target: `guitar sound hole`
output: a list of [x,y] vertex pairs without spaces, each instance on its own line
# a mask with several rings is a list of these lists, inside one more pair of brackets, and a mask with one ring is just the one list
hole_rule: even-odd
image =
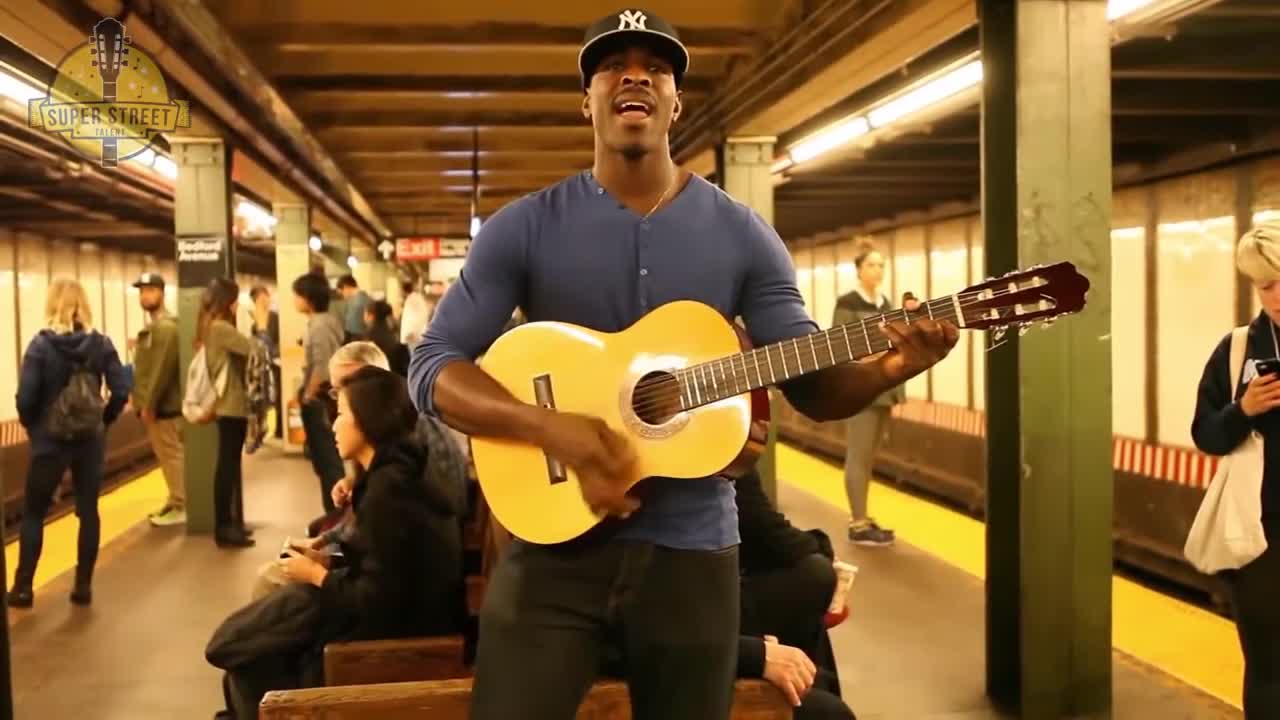
[[632,408],[638,418],[643,422],[650,425],[660,425],[668,421],[681,411],[681,388],[677,379],[669,373],[655,370],[641,377],[632,395]]

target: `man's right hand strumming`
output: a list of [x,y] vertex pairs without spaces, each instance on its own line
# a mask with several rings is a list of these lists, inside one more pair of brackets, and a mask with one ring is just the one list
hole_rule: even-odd
[[593,510],[625,518],[639,507],[639,501],[626,495],[631,468],[635,460],[634,451],[627,439],[598,418],[578,414],[550,412],[546,416],[541,433],[543,450],[576,471],[584,499]]
[[535,445],[577,473],[584,499],[593,510],[624,517],[639,508],[639,501],[625,495],[635,454],[627,439],[610,428],[601,419],[578,414],[558,412],[520,401],[472,362],[452,362],[445,366],[438,376],[434,389],[435,405],[446,423],[458,431],[473,435],[508,438]]

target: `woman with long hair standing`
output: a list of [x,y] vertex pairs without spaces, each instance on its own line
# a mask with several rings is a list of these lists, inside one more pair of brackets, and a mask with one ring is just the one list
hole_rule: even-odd
[[219,547],[250,548],[254,543],[244,525],[242,489],[242,452],[246,438],[249,410],[244,378],[247,359],[252,350],[250,340],[238,331],[235,324],[238,307],[239,286],[228,278],[214,278],[206,289],[202,298],[197,330],[197,343],[204,347],[210,378],[216,378],[226,369],[226,384],[215,406],[218,445],[214,484],[215,540]]
[[[83,606],[91,603],[91,584],[100,538],[98,503],[105,461],[104,438],[106,428],[119,417],[132,387],[111,340],[92,328],[93,316],[85,292],[78,282],[64,278],[55,280],[48,289],[45,317],[47,325],[30,341],[23,359],[16,402],[20,420],[29,435],[31,454],[25,489],[17,569],[6,603],[13,607],[31,607],[34,601],[33,582],[42,548],[44,519],[63,473],[71,469],[79,528],[75,579],[70,601]],[[109,401],[103,401],[101,388],[104,380],[110,391]]]
[[[875,547],[892,545],[895,539],[894,531],[880,527],[868,514],[868,496],[875,455],[888,426],[888,420],[892,406],[904,401],[904,389],[899,386],[885,392],[863,411],[847,420],[847,438],[844,468],[846,492],[851,512],[848,537],[855,544]],[[854,290],[838,298],[832,325],[840,325],[867,319],[894,310],[891,302],[881,289],[884,277],[885,259],[871,244],[864,244],[859,247],[855,256],[857,279]]]

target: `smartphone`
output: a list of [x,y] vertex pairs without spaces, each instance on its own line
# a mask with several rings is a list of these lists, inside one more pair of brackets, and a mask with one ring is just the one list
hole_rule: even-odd
[[1256,361],[1255,368],[1258,376],[1263,376],[1271,374],[1280,374],[1280,359],[1272,359],[1260,360]]

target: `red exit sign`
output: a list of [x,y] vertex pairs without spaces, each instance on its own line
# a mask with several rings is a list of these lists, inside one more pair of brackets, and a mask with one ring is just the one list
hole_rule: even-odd
[[399,238],[396,242],[396,259],[400,261],[418,261],[434,259],[440,256],[440,247],[441,239],[437,237],[427,238],[413,237],[409,238]]

